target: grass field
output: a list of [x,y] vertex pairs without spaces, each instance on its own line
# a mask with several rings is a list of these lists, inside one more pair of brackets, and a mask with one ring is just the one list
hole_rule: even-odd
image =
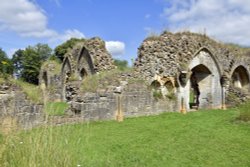
[[235,109],[226,111],[218,110],[194,112],[184,115],[177,113],[166,113],[156,116],[133,118],[125,119],[125,121],[120,123],[112,121],[87,123],[74,125],[67,125],[56,127],[48,127],[40,128],[3,137],[3,141],[5,149],[0,160],[0,166],[21,167],[89,167],[119,167],[123,166],[134,167],[141,167],[145,166],[154,167],[170,167],[174,166],[179,167],[183,166],[234,167],[245,167],[250,166],[250,124],[237,122],[235,119],[240,113]]

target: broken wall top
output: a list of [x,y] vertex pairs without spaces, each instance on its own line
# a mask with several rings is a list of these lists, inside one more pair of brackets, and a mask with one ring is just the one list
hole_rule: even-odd
[[141,45],[138,50],[138,57],[135,62],[135,68],[138,74],[145,78],[149,80],[153,78],[155,75],[171,77],[169,76],[175,76],[182,70],[188,70],[187,68],[190,61],[197,55],[199,51],[204,50],[211,53],[218,63],[220,70],[225,74],[229,76],[233,68],[238,64],[243,64],[249,68],[250,63],[249,59],[247,55],[250,55],[250,49],[246,49],[242,48],[232,45],[222,43],[214,40],[210,38],[205,35],[187,32],[175,33],[165,32],[159,36],[152,36],[145,39]]

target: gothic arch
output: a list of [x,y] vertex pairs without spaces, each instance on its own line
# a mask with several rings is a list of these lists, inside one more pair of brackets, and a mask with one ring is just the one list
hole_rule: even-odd
[[84,47],[83,47],[77,59],[77,70],[80,77],[81,77],[81,72],[83,71],[87,74],[85,75],[90,75],[95,73],[94,68],[94,66],[92,58],[89,53],[87,49]]
[[65,58],[62,65],[61,73],[62,75],[61,74],[62,78],[62,95],[61,93],[62,100],[66,101],[67,99],[66,95],[67,93],[67,89],[66,91],[67,84],[69,80],[69,78],[72,72],[72,69],[69,57],[65,57]]
[[206,47],[200,47],[202,48],[198,49],[198,52],[197,50],[192,58],[192,60],[190,60],[190,62],[201,52],[203,51],[209,54],[209,56],[213,59],[213,63],[214,62],[216,66],[220,76],[222,75],[222,70],[218,62],[218,60],[216,56],[215,56],[211,50]]
[[235,66],[231,72],[231,86],[238,88],[248,90],[249,92],[250,86],[250,77],[248,68],[242,64],[239,64]]
[[71,73],[72,70],[70,61],[69,57],[66,57],[63,62],[61,72],[63,74],[65,74],[69,72]]
[[221,75],[221,71],[219,65],[215,56],[206,48],[200,48],[194,55],[190,61],[189,60],[188,69],[189,69],[185,75],[186,77],[186,82],[183,86],[179,87],[178,99],[181,110],[184,106],[188,110],[192,109],[203,108],[221,108],[222,104],[222,87],[220,81]]

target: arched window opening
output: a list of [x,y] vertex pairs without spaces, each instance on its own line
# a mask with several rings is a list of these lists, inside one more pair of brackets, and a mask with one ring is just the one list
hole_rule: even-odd
[[84,80],[87,76],[87,73],[85,69],[83,67],[79,72],[80,80]]
[[43,82],[44,83],[46,88],[48,87],[48,76],[46,71],[44,71],[42,76]]
[[237,67],[234,71],[232,75],[232,86],[238,88],[242,89],[249,90],[249,78],[247,70],[242,66],[238,66],[240,67]]
[[154,98],[157,99],[162,99],[163,97],[161,90],[161,84],[156,80],[152,82],[150,86],[152,90]]

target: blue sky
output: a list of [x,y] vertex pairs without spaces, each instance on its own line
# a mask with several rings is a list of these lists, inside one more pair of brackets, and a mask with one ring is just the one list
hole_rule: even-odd
[[250,33],[249,29],[250,21],[250,0],[150,0],[0,0],[0,47],[10,55],[17,49],[22,48],[39,43],[47,43],[53,48],[71,37],[81,37],[90,38],[96,36],[100,37],[106,41],[106,46],[113,56],[115,58],[125,59],[129,61],[137,57],[137,49],[145,38],[152,33],[159,33],[165,29],[175,32],[187,30],[195,32],[205,32],[209,35],[221,41],[237,43],[246,46],[250,46]]

